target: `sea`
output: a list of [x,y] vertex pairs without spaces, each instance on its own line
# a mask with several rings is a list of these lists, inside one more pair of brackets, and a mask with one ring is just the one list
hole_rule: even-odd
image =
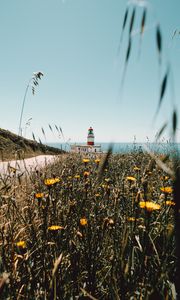
[[[149,151],[155,153],[162,154],[166,154],[180,152],[180,143],[169,143],[171,142],[163,143],[113,143],[103,143],[105,142],[99,143],[97,141],[96,145],[101,145],[101,148],[102,152],[106,153],[110,148],[111,146],[112,152],[112,153],[117,154],[129,153],[134,152],[145,152]],[[76,143],[48,143],[48,145],[54,147],[70,152],[71,146],[71,145]],[[82,145],[85,143],[78,143],[78,145]]]

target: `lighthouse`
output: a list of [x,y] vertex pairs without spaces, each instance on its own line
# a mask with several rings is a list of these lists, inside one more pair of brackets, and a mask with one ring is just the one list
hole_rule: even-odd
[[94,136],[93,129],[91,126],[88,130],[87,143],[87,145],[92,146],[94,146]]
[[71,145],[71,150],[69,151],[76,153],[90,155],[88,154],[102,153],[101,149],[101,145],[95,145],[94,139],[94,135],[93,128],[89,126],[87,138],[87,142],[83,144],[75,144]]

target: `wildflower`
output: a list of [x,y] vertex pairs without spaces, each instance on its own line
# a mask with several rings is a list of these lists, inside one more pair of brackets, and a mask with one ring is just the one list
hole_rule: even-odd
[[175,204],[175,202],[170,200],[169,200],[164,203],[169,206],[174,206]]
[[111,181],[110,178],[105,178],[105,181],[108,183]]
[[35,198],[39,199],[44,197],[44,193],[36,193],[35,196]]
[[87,224],[87,219],[85,218],[81,218],[80,221],[80,225],[82,226],[86,226]]
[[58,178],[48,178],[50,179],[45,179],[44,181],[45,185],[50,186],[55,184],[56,183],[60,182],[60,179]]
[[49,227],[48,226],[48,230],[53,231],[61,230],[65,228],[64,227],[57,225],[53,225]]
[[18,247],[24,249],[26,248],[26,242],[22,240],[22,241],[17,242],[16,245]]
[[145,209],[150,212],[154,210],[158,210],[162,207],[160,205],[150,201],[140,201],[139,204],[140,207]]
[[136,178],[131,176],[127,176],[126,179],[129,181],[136,181]]
[[84,173],[84,177],[88,177],[90,174],[90,172],[86,171]]
[[74,178],[79,179],[80,177],[80,175],[75,175]]
[[88,158],[84,158],[83,161],[86,165],[90,160]]
[[133,170],[136,171],[140,171],[140,168],[136,166],[135,166]]
[[135,218],[133,217],[127,217],[127,220],[133,222],[135,221]]
[[168,186],[166,187],[161,187],[160,190],[167,194],[168,194],[172,193],[173,189],[172,191],[172,187]]
[[100,159],[95,159],[95,163],[98,164],[100,163]]
[[166,181],[170,178],[167,176],[163,176],[159,179]]
[[95,197],[99,198],[101,196],[99,195],[101,194],[97,193],[96,192]]

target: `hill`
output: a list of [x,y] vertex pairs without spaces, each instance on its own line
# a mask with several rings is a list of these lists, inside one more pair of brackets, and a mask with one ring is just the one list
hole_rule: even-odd
[[47,154],[51,154],[51,155],[64,153],[65,152],[60,149],[56,148],[39,143],[36,141],[30,140],[17,135],[7,130],[1,129],[0,127],[0,160],[5,160],[18,159],[36,156],[36,155]]

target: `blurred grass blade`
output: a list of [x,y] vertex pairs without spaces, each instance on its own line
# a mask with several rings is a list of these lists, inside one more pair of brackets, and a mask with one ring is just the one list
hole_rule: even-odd
[[43,134],[46,140],[45,130],[44,132],[43,126],[41,129]]
[[34,133],[32,131],[32,136],[34,141],[36,141],[36,139]]
[[124,15],[123,23],[121,33],[119,45],[117,54],[119,55],[121,44],[123,39],[123,35],[127,21],[129,9],[127,8]]
[[134,23],[135,17],[136,9],[134,6],[132,13],[130,21],[129,31],[129,35],[131,35]]
[[157,134],[156,139],[156,143],[166,128],[168,124],[167,125],[167,121],[161,128]]
[[161,57],[162,47],[162,38],[159,24],[156,29],[156,40],[157,48],[159,56],[159,61],[161,61]]
[[177,127],[177,114],[175,109],[173,112],[172,122],[173,128],[173,137],[175,135]]
[[55,127],[58,133],[59,133],[59,129],[57,125],[55,123]]
[[146,21],[146,17],[147,11],[145,7],[144,9],[141,21],[140,32],[139,48],[138,53],[138,57],[140,57],[141,50],[141,46],[142,40],[143,35]]
[[159,111],[160,107],[162,103],[163,98],[166,90],[168,77],[169,70],[168,69],[162,81],[160,91],[160,96],[158,105],[157,110],[155,116],[156,117]]
[[144,9],[141,22],[141,29],[140,34],[142,35],[144,32],[145,24],[146,20],[146,16],[147,12],[145,7]]
[[50,124],[48,124],[51,131],[52,133],[53,131],[53,130]]
[[114,145],[110,144],[108,151],[105,156],[102,164],[100,167],[98,176],[98,180],[100,180],[101,176],[102,178],[103,173],[107,166],[109,158],[112,153],[113,146]]
[[125,12],[123,23],[122,32],[124,31],[126,25],[128,14],[128,10],[129,12],[128,7]]
[[128,48],[127,49],[126,54],[126,58],[125,62],[127,65],[127,61],[128,62],[131,50],[131,38],[129,38]]

